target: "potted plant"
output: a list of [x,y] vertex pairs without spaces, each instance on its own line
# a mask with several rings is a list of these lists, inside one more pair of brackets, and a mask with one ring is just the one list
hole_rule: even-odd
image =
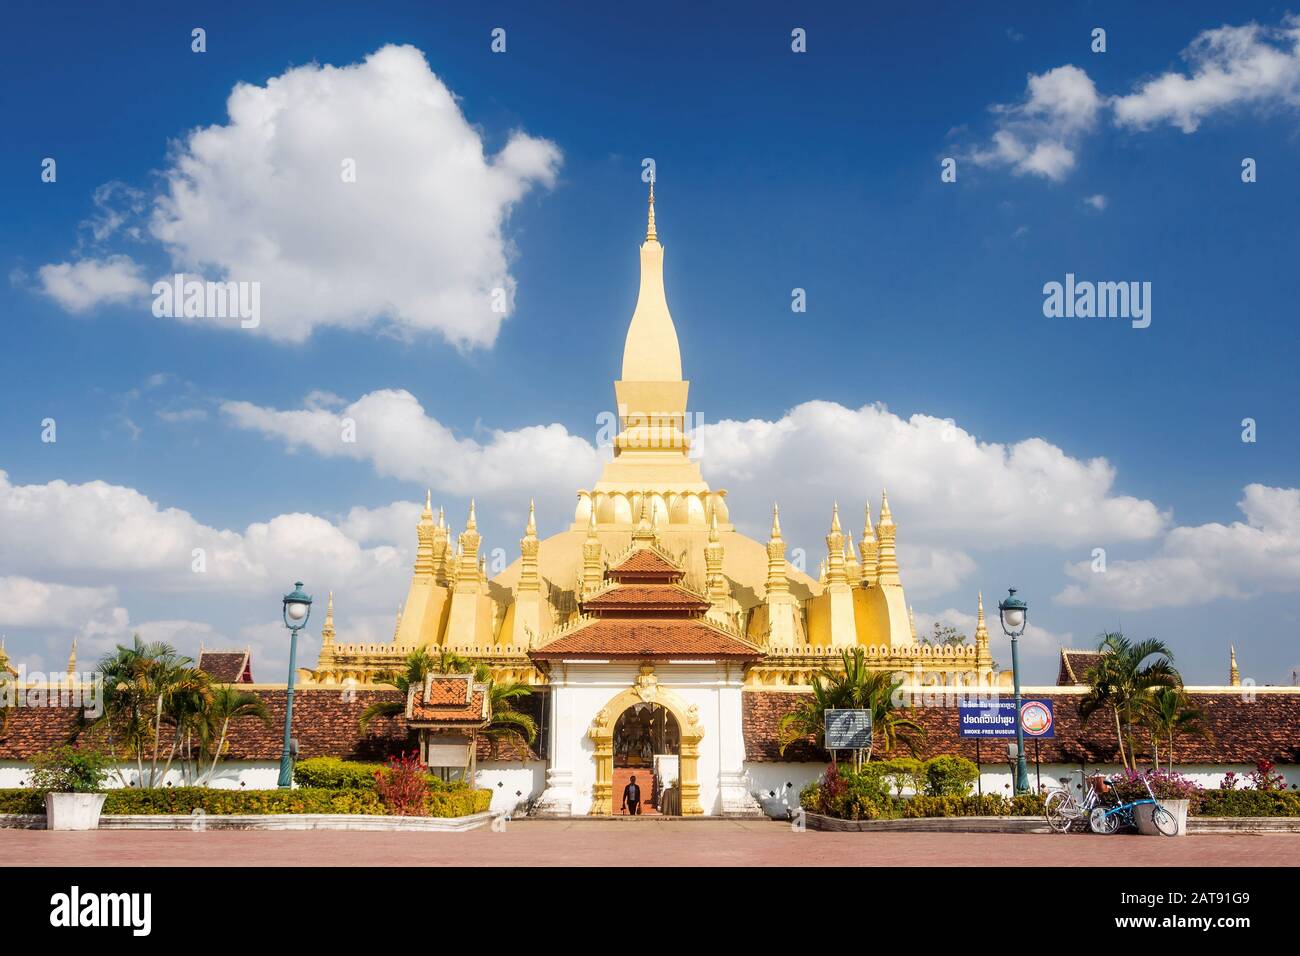
[[44,793],[47,830],[96,830],[105,797],[102,787],[108,772],[106,757],[92,749],[63,745],[34,758],[31,782],[33,789]]

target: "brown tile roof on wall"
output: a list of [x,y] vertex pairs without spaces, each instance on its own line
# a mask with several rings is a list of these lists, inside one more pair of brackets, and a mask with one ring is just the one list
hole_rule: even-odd
[[[486,687],[481,684],[472,684],[468,678],[444,677],[429,677],[423,690],[412,687],[406,713],[408,722],[412,726],[431,724],[463,724],[471,727],[484,724],[488,718],[488,707]],[[472,692],[467,701],[465,689],[472,685]]]
[[[298,758],[330,756],[356,760],[382,760],[390,756],[417,748],[403,716],[378,717],[369,722],[365,735],[359,731],[358,718],[367,705],[380,700],[402,704],[402,695],[396,690],[357,690],[349,694],[342,688],[308,688],[295,691],[293,733],[299,744]],[[79,712],[76,708],[12,707],[0,733],[0,759],[23,760],[71,740],[79,729]],[[252,717],[238,718],[231,723],[228,739],[229,748],[223,759],[257,761],[276,760],[281,755],[286,695],[285,690],[255,689],[251,690],[266,703],[270,716],[269,724]]]
[[661,656],[677,658],[760,658],[762,653],[750,645],[699,619],[683,618],[597,618],[531,652],[530,656],[542,658],[585,656],[598,657],[634,657]]
[[[1193,707],[1202,710],[1213,740],[1182,733],[1175,740],[1175,764],[1253,764],[1261,758],[1280,763],[1300,763],[1300,691],[1293,693],[1258,693],[1252,700],[1235,693],[1191,693]],[[1050,763],[1119,763],[1113,718],[1106,709],[1095,714],[1085,723],[1078,714],[1080,695],[1040,694],[1027,698],[1052,700],[1056,737],[1039,740],[1039,760]],[[758,761],[794,761],[827,760],[827,756],[808,741],[794,743],[782,757],[777,743],[780,718],[794,708],[801,695],[795,693],[748,691],[742,694],[744,740],[747,759]],[[926,729],[926,740],[917,755],[925,758],[948,753],[976,759],[976,739],[959,736],[957,706],[910,708],[905,715]],[[984,739],[980,742],[981,760],[986,763],[1006,762],[1006,739]],[[1139,731],[1139,759],[1149,761],[1150,741]],[[1033,760],[1034,746],[1027,741],[1027,752]],[[896,755],[910,755],[901,745]]]
[[203,650],[200,654],[197,666],[209,675],[214,682],[222,683],[251,682],[251,673],[245,676],[249,664],[249,655],[247,651],[238,651],[224,652]]

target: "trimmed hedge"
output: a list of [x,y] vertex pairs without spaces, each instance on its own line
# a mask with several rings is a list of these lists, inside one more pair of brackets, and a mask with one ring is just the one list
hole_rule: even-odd
[[[183,787],[179,788],[117,789],[107,791],[103,812],[110,815],[188,815],[197,810],[216,815],[300,814],[305,813],[386,815],[386,809],[374,790],[306,788],[287,790],[228,790]],[[426,800],[426,815],[437,817],[459,817],[487,811],[491,800],[491,791],[462,789],[431,792]],[[0,789],[0,813],[44,814],[43,795],[29,789]]]
[[[375,790],[375,773],[387,772],[388,768],[386,764],[348,761],[333,757],[315,757],[296,762],[293,771],[294,780],[298,787],[337,790]],[[467,791],[470,787],[463,781],[445,781],[433,775],[426,775],[425,780],[430,791],[449,792]]]
[[314,757],[297,762],[293,769],[294,782],[300,787],[308,788],[374,790],[374,775],[384,769],[384,765],[377,763],[350,762],[334,757]]
[[1300,816],[1300,792],[1290,791],[1262,791],[1254,789],[1240,790],[1203,790],[1192,803],[1192,813],[1201,816],[1224,817],[1253,817]]

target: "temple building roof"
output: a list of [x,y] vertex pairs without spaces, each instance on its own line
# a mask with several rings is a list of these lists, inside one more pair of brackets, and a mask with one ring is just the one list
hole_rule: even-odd
[[197,664],[198,668],[208,674],[213,681],[219,683],[240,684],[253,683],[251,667],[251,648],[232,651],[214,651],[201,648]]

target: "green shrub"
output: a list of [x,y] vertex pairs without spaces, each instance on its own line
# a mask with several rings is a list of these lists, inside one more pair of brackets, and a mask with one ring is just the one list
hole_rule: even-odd
[[375,774],[383,769],[383,764],[345,761],[334,757],[315,757],[296,762],[293,772],[294,780],[299,787],[329,789],[373,790],[375,785]]
[[876,769],[891,786],[894,795],[901,795],[906,788],[918,794],[923,792],[926,786],[925,765],[923,761],[909,757],[901,757],[872,763],[867,765]]
[[1289,791],[1245,789],[1241,790],[1203,790],[1192,803],[1191,812],[1200,816],[1247,817],[1300,816],[1300,793]]
[[33,757],[33,769],[30,776],[30,786],[39,793],[95,793],[100,791],[108,773],[108,760],[105,755],[91,748],[63,745]]
[[967,796],[973,784],[979,775],[978,767],[971,760],[958,756],[937,756],[925,762],[925,794],[931,796]]
[[[387,810],[374,790],[305,788],[286,790],[223,790],[195,787],[127,788],[107,790],[103,813],[113,815],[190,815],[196,810],[215,815],[251,815],[296,813],[387,815]],[[459,817],[487,811],[492,795],[491,790],[462,788],[430,792],[426,797],[425,815],[439,817]],[[43,795],[34,789],[0,789],[0,814],[44,814]]]
[[43,794],[28,788],[13,788],[11,789],[0,789],[0,814],[44,814],[45,810]]
[[[299,787],[329,789],[373,790],[375,786],[375,774],[387,772],[385,764],[348,761],[333,757],[314,757],[297,762],[294,767],[294,781]],[[426,774],[425,779],[428,789],[432,791],[460,791],[469,789],[468,783],[460,780],[444,781],[438,777]]]

